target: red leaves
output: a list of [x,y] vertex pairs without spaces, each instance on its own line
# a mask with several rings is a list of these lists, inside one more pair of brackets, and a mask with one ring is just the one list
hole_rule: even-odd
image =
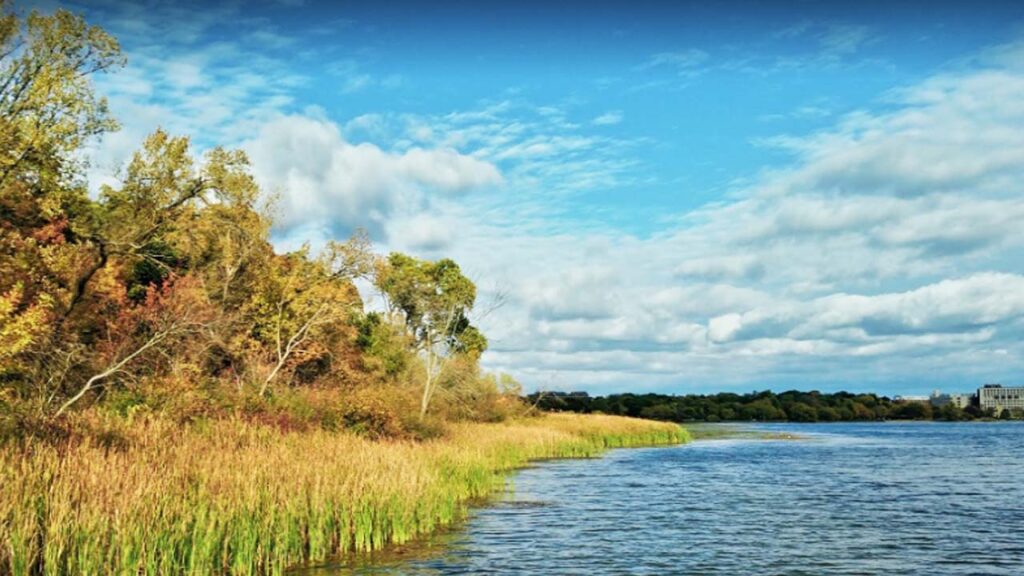
[[138,304],[133,303],[127,296],[123,285],[119,285],[117,290],[107,294],[108,298],[104,304],[110,313],[105,316],[103,322],[104,337],[96,343],[96,351],[106,358],[109,362],[155,338],[163,341],[161,348],[172,346],[185,335],[199,332],[216,318],[216,312],[208,298],[200,280],[190,275],[180,276],[171,275],[161,286],[149,286],[145,298]]
[[69,223],[66,215],[61,217],[47,223],[31,232],[31,237],[43,245],[49,245],[64,244],[66,240],[66,235]]

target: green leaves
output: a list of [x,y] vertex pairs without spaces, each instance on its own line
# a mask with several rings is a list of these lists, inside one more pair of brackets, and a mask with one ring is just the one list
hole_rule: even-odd
[[[377,272],[376,285],[386,297],[392,310],[401,313],[408,329],[419,343],[427,347],[444,343],[457,351],[480,350],[486,347],[486,341],[476,328],[472,328],[467,317],[475,302],[476,288],[472,281],[465,277],[456,263],[448,258],[433,262],[422,260],[400,253],[392,253]],[[471,328],[463,342],[459,337]]]
[[424,365],[423,391],[420,406],[420,419],[425,418],[432,399],[437,390],[448,360],[455,354],[472,363],[474,373],[476,360],[486,347],[486,340],[480,332],[469,323],[468,315],[475,303],[476,289],[472,281],[464,276],[456,263],[448,258],[432,262],[418,259],[399,253],[392,253],[386,261],[379,264],[375,280],[378,288],[387,300],[392,316],[400,315],[409,334],[423,357]]
[[72,156],[87,138],[115,128],[116,124],[109,115],[105,99],[95,96],[90,75],[123,65],[124,61],[117,41],[100,28],[87,25],[82,18],[63,9],[49,16],[33,11],[21,26],[11,13],[4,14],[0,30],[0,119],[4,147],[0,159],[1,175],[6,178],[10,169],[23,163],[36,164],[47,180],[68,182],[79,164]]

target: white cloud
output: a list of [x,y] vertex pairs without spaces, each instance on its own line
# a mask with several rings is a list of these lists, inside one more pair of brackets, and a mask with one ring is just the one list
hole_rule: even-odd
[[[995,48],[964,66],[887,95],[879,110],[855,112],[818,133],[780,136],[760,142],[792,153],[789,167],[756,175],[717,203],[684,214],[668,215],[664,229],[640,237],[581,210],[580,195],[595,191],[627,194],[647,182],[642,153],[653,142],[606,137],[600,127],[619,123],[622,112],[580,115],[567,104],[540,106],[511,98],[445,114],[410,115],[377,110],[338,124],[322,111],[297,112],[292,92],[305,81],[285,65],[244,43],[219,43],[209,32],[215,18],[204,15],[173,29],[173,54],[146,40],[169,35],[166,28],[129,11],[121,25],[134,49],[129,69],[100,83],[127,129],[104,140],[94,152],[96,178],[107,178],[155,125],[198,136],[198,143],[242,144],[250,154],[257,177],[268,190],[281,192],[281,246],[339,236],[358,226],[372,228],[387,246],[429,257],[452,256],[479,282],[483,301],[497,289],[509,290],[509,303],[482,321],[492,346],[484,358],[488,367],[512,371],[530,387],[606,390],[810,384],[859,387],[931,374],[972,384],[1024,369],[1024,279],[1020,252],[1024,241],[1024,69],[1024,44]],[[816,54],[715,64],[707,53],[696,49],[656,54],[636,70],[690,77],[712,66],[761,73],[770,66],[830,66],[859,56],[873,39],[870,30],[803,23],[779,37],[817,39]],[[336,72],[339,89],[393,88],[403,78],[364,70],[355,62],[342,62]],[[284,47],[288,39],[267,26],[263,38]],[[798,113],[821,120],[828,111],[810,108]]]
[[945,280],[905,292],[874,295],[834,294],[801,303],[797,306],[789,305],[754,309],[741,314],[732,313],[713,318],[709,324],[711,337],[715,342],[727,342],[742,339],[782,338],[802,340],[829,340],[875,342],[881,337],[929,334],[958,334],[979,333],[994,336],[988,329],[994,325],[1009,325],[1024,315],[1024,277],[1006,273],[983,273],[965,278]]
[[281,193],[279,228],[285,229],[316,222],[329,229],[350,230],[360,226],[382,231],[393,217],[413,217],[411,231],[421,236],[421,242],[432,245],[438,243],[437,226],[416,212],[429,210],[432,196],[457,194],[476,188],[501,184],[501,174],[494,165],[447,148],[414,148],[401,152],[390,152],[368,143],[353,144],[345,140],[338,126],[327,120],[295,115],[279,117],[266,123],[254,138],[245,142],[243,146],[251,158],[258,181],[267,190]]
[[518,183],[517,193],[543,198],[545,202],[591,190],[623,187],[639,179],[641,162],[636,158],[635,150],[645,142],[639,139],[624,139],[593,133],[590,123],[582,125],[568,121],[565,107],[533,104],[525,101],[503,100],[481,104],[479,108],[436,115],[382,114],[365,115],[346,125],[345,135],[360,136],[398,150],[415,147],[452,149],[499,166],[507,181]]
[[[470,227],[464,242],[455,241],[453,251],[461,262],[496,262],[520,282],[512,284],[517,301],[486,327],[494,335],[489,364],[526,373],[538,383],[562,380],[562,387],[648,388],[687,382],[720,386],[739,382],[855,386],[921,378],[925,374],[969,388],[981,379],[1005,377],[1024,367],[1024,280],[1019,253],[1024,244],[1024,133],[1013,128],[1024,124],[1024,73],[1010,66],[990,63],[986,68],[944,74],[887,96],[888,113],[858,112],[843,118],[829,131],[775,140],[795,154],[790,168],[763,173],[729,200],[683,215],[673,227],[646,239],[607,229],[538,236],[533,226],[528,241],[516,228]],[[601,274],[573,274],[571,270],[593,270]]]
[[622,122],[624,118],[622,111],[609,111],[593,119],[592,124],[600,126],[616,125]]
[[428,254],[432,256],[436,253],[442,253],[450,247],[456,236],[458,224],[448,213],[431,214],[422,212],[406,215],[397,215],[391,218],[385,223],[384,236],[390,240],[395,249]]
[[743,326],[743,318],[740,314],[730,313],[710,319],[708,326],[709,328],[708,335],[709,339],[714,342],[723,342],[732,340]]
[[646,63],[639,67],[640,70],[665,67],[671,69],[680,75],[687,76],[699,73],[708,61],[710,57],[708,53],[702,50],[694,48],[681,51],[655,53]]
[[675,268],[676,275],[681,278],[703,280],[756,280],[765,274],[765,265],[756,255],[748,254],[731,254],[718,257],[699,257],[687,260]]

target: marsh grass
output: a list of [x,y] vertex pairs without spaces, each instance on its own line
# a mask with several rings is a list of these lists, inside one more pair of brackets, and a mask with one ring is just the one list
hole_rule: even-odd
[[289,566],[322,560],[345,552],[378,550],[389,544],[401,544],[463,518],[468,502],[488,496],[504,486],[505,472],[540,458],[594,457],[607,448],[684,442],[689,435],[676,425],[607,416],[557,414],[499,424],[453,424],[444,438],[427,442],[372,441],[349,434],[320,431],[284,432],[239,421],[220,421],[201,427],[180,428],[156,420],[134,426],[125,445],[116,446],[89,439],[59,446],[34,441],[0,448],[0,574],[250,574],[281,573]]

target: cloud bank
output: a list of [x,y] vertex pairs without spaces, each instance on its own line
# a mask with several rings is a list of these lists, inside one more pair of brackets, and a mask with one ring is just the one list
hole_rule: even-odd
[[[650,215],[629,199],[660,176],[645,163],[644,152],[659,142],[620,135],[635,119],[613,106],[575,115],[572,101],[537,104],[512,92],[469,108],[434,113],[381,110],[345,118],[298,105],[293,92],[310,81],[279,54],[295,43],[267,22],[245,22],[248,40],[224,41],[216,32],[217,22],[239,17],[236,12],[203,15],[169,32],[144,23],[159,20],[142,14],[124,14],[116,31],[130,46],[130,69],[100,85],[126,128],[95,147],[93,183],[102,182],[148,132],[160,124],[177,133],[196,133],[199,148],[214,143],[242,146],[250,155],[259,181],[278,198],[280,248],[347,235],[355,226],[368,228],[384,250],[404,250],[426,257],[452,256],[478,281],[484,305],[498,293],[507,294],[507,303],[481,321],[491,343],[484,364],[517,375],[528,388],[583,388],[597,392],[640,390],[690,391],[728,388],[803,387],[925,391],[934,386],[970,388],[984,381],[1012,378],[1024,368],[1024,123],[1024,43],[1001,46],[949,66],[945,71],[881,96],[873,107],[839,116],[812,110],[817,120],[835,119],[825,130],[759,139],[753,144],[787,156],[787,162],[736,181],[727,194],[695,210]],[[750,61],[695,48],[655,53],[631,73],[694,81],[705,74],[840,66],[878,39],[867,27],[806,23],[778,32],[779,39],[811,39],[817,53],[789,61],[767,56]],[[347,62],[333,71],[339,95],[406,88],[415,78],[371,74],[368,66]],[[165,36],[173,51],[149,40]],[[621,225],[649,218],[643,227]]]

